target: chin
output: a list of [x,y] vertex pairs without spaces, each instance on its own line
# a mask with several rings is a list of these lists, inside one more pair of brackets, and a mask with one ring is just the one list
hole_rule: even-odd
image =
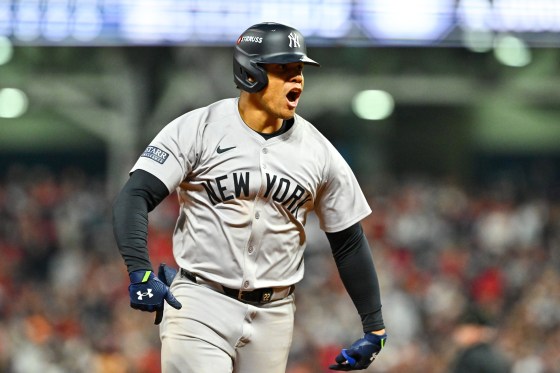
[[285,120],[289,120],[294,118],[295,114],[295,113],[290,114],[292,115],[285,115],[280,117],[280,119]]
[[288,120],[293,118],[295,115],[295,109],[291,109],[293,110],[285,110],[280,113],[280,118],[284,120]]

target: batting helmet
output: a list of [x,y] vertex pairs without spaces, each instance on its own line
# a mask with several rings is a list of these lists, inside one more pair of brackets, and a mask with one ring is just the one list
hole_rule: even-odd
[[317,62],[307,57],[304,38],[299,31],[291,27],[277,23],[268,22],[254,25],[247,29],[238,39],[234,50],[233,59],[234,81],[237,87],[250,93],[254,93],[263,89],[268,83],[267,71],[260,65],[267,64],[284,64],[296,62],[313,65],[320,66]]

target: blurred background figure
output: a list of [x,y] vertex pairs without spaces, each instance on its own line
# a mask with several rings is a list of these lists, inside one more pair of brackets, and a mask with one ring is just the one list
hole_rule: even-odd
[[459,349],[451,365],[450,373],[507,373],[511,372],[510,364],[503,353],[496,346],[497,332],[493,323],[480,309],[470,308],[460,319],[453,333],[453,340],[457,344]]

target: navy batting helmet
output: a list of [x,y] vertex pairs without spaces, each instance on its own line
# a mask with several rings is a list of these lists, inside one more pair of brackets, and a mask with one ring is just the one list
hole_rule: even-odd
[[304,38],[299,31],[291,27],[277,23],[268,22],[254,25],[247,29],[238,39],[234,50],[233,61],[234,81],[239,89],[252,93],[260,91],[268,84],[267,71],[260,65],[265,64],[284,64],[298,62],[311,65],[320,66],[317,62],[307,57]]

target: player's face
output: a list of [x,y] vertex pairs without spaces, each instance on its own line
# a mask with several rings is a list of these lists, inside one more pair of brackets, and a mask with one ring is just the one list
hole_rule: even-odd
[[266,111],[270,114],[278,118],[285,119],[289,119],[293,117],[301,95],[303,91],[304,83],[303,70],[304,64],[299,62],[286,64],[266,64],[264,66],[268,73],[268,84],[261,92],[261,101]]

